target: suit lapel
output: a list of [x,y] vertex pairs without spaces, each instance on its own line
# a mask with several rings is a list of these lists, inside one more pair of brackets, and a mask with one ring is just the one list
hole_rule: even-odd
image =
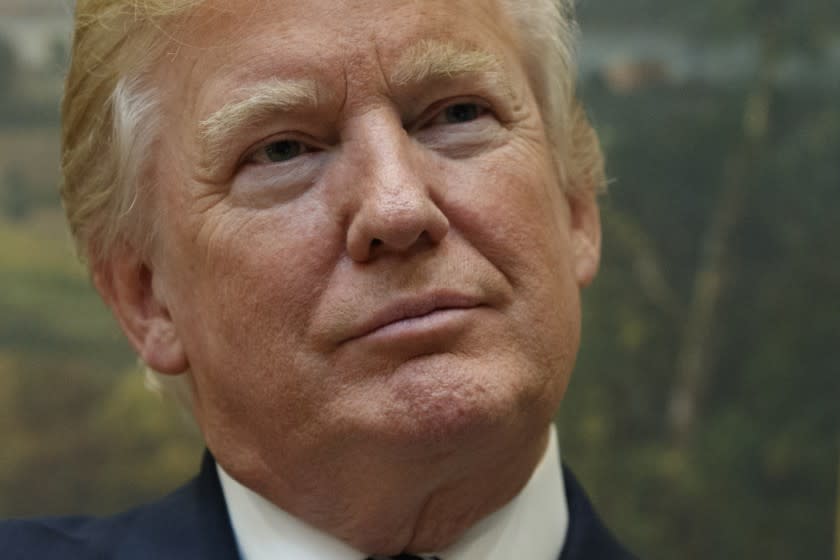
[[203,459],[201,472],[197,480],[197,487],[198,501],[202,506],[202,510],[197,512],[197,534],[205,536],[206,548],[205,554],[201,557],[213,560],[224,560],[239,559],[239,553],[221,486],[219,481],[215,461],[207,450]]
[[584,491],[569,469],[564,466],[563,473],[569,511],[569,524],[565,544],[559,560],[634,560],[634,556],[627,552],[615,539],[608,529],[604,526],[591,505]]
[[127,536],[117,546],[119,553],[115,556],[123,560],[179,560],[197,558],[204,560],[239,560],[239,555],[213,458],[209,452],[205,452],[199,476],[162,500],[133,511],[127,520],[126,529],[122,534]]

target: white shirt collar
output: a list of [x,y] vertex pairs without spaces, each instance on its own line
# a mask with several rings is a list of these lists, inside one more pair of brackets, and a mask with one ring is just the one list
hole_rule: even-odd
[[[512,558],[527,558],[535,560],[556,560],[562,550],[568,527],[568,511],[556,433],[552,425],[548,448],[525,487],[511,502],[473,526],[453,545],[446,550],[433,553],[443,560],[508,560]],[[242,560],[362,560],[368,556],[356,550],[347,544],[295,518],[236,481],[217,465],[219,477]]]

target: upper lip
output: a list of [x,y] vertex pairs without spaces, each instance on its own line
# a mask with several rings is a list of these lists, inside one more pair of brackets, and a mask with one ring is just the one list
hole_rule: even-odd
[[481,300],[474,296],[462,293],[449,291],[440,291],[417,297],[410,297],[398,299],[378,310],[357,325],[345,341],[361,338],[393,323],[413,318],[424,316],[437,311],[452,309],[468,309],[482,305]]

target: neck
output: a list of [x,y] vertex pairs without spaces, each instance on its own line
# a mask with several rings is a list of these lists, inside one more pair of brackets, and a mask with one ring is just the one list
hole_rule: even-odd
[[544,454],[550,433],[547,428],[527,440],[483,442],[470,453],[458,452],[451,455],[439,455],[425,461],[397,461],[393,464],[367,459],[364,475],[350,481],[343,470],[317,469],[304,480],[295,478],[294,492],[277,484],[278,477],[274,477],[271,485],[250,484],[240,473],[235,478],[288,513],[368,554],[393,555],[406,552],[415,554],[442,550],[454,543],[471,527],[512,500],[527,483]]

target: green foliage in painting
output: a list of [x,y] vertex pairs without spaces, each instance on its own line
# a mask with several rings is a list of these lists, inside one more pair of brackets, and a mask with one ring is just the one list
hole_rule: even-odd
[[[583,36],[611,34],[628,44],[614,60],[582,77],[582,95],[603,140],[612,184],[602,201],[604,252],[600,276],[584,295],[584,347],[558,418],[563,458],[583,481],[609,525],[643,559],[753,558],[757,559],[828,558],[840,545],[839,433],[840,376],[837,368],[840,207],[840,4],[833,0],[799,3],[757,0],[581,2]],[[6,83],[6,104],[0,104],[0,442],[0,516],[77,512],[108,512],[159,496],[195,472],[201,453],[200,439],[180,412],[145,389],[133,355],[73,254],[57,201],[56,95],[48,104],[15,97]],[[629,44],[639,36],[673,46],[674,53],[646,50],[634,60]],[[0,42],[0,64],[22,73]],[[690,60],[681,66],[667,61],[670,55]],[[56,45],[53,59],[66,56]]]

